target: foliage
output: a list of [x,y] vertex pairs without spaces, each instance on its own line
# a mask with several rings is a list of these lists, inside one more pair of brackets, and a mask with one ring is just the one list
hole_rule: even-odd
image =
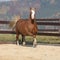
[[[56,44],[60,44],[60,37],[54,36],[42,36],[38,35],[40,36],[36,35],[38,36],[35,38],[37,38],[37,42],[40,43],[47,43],[51,44],[55,43]],[[0,42],[15,42],[16,38],[15,39],[16,35],[14,34],[0,34]],[[34,40],[31,38],[34,38],[30,36],[26,36],[26,41],[31,42]],[[19,36],[19,40],[23,39],[21,38],[23,37]]]

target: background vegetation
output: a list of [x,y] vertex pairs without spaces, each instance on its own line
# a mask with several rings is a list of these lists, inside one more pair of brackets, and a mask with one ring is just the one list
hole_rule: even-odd
[[[37,42],[39,43],[43,43],[56,44],[60,44],[60,37],[54,36],[41,36],[37,35],[36,39],[37,37]],[[16,38],[14,37],[17,35],[13,34],[0,34],[0,43],[15,43]],[[32,42],[34,40],[31,38],[34,38],[30,36],[26,36],[26,41],[28,42]],[[21,38],[23,37],[19,36],[19,40],[23,39]]]

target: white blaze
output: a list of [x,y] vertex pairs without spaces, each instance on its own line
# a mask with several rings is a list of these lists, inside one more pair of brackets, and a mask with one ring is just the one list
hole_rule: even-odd
[[31,18],[34,19],[35,11],[33,10],[31,10],[32,14],[31,13]]

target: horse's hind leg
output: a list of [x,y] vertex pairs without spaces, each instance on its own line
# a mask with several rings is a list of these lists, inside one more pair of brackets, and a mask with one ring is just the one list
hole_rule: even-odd
[[34,34],[33,39],[33,47],[36,47],[37,43],[36,36]]
[[26,43],[25,40],[25,36],[23,34],[22,37],[22,41],[23,47]]
[[18,41],[19,37],[19,34],[16,34],[16,44],[19,45],[19,39]]

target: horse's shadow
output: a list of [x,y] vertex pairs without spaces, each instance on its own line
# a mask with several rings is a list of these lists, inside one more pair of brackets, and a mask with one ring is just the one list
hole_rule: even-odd
[[[48,42],[43,42],[45,43],[41,42],[37,42],[37,45],[41,45],[50,46],[60,46],[60,42],[59,44],[51,44]],[[33,47],[33,41],[26,41],[26,43],[25,47]],[[18,43],[22,46],[23,46],[21,42],[21,40],[18,41],[21,43]]]
[[[33,47],[33,42],[31,41],[26,41],[26,42],[25,46],[28,47]],[[20,41],[19,39],[19,45],[23,46],[22,43],[21,39]]]

